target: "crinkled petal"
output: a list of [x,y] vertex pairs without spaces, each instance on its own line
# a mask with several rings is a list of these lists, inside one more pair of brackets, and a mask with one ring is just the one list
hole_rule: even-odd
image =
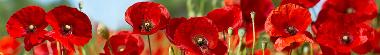
[[179,26],[176,31],[174,35],[174,40],[178,41],[179,44],[180,42],[179,46],[181,46],[181,49],[184,49],[191,53],[191,52],[196,53],[201,53],[201,50],[196,45],[193,40],[195,38],[199,38],[196,36],[200,36],[198,37],[206,39],[207,43],[207,48],[213,49],[213,48],[217,47],[218,41],[219,40],[218,37],[219,37],[218,32],[216,26],[214,26],[208,18],[204,17],[193,17],[195,18],[191,18],[187,21],[179,25]]
[[[52,38],[53,38],[63,45],[66,48],[70,50],[68,51],[74,50],[73,46],[75,45],[78,46],[84,46],[92,37],[92,28],[91,23],[88,16],[75,8],[73,8],[66,6],[63,5],[61,6],[56,7],[48,12],[46,16],[46,21],[51,25],[53,29],[52,32],[55,34],[52,34]],[[63,30],[66,25],[70,25],[71,29],[70,27],[69,33],[64,33],[64,31]]]
[[[162,28],[166,27],[168,20],[169,22],[170,17],[169,13],[165,6],[162,5],[158,3],[152,2],[139,2],[134,4],[127,9],[125,13],[125,20],[127,23],[133,27],[133,32],[145,35],[152,34],[158,31],[159,30],[164,29]],[[144,20],[145,21],[150,21],[153,26],[151,30],[149,31],[146,30],[142,30],[141,25],[143,25]]]
[[302,33],[300,33],[293,36],[287,37],[281,37],[276,40],[274,44],[274,48],[278,51],[282,51],[283,49],[287,47],[292,46],[293,43],[301,43],[308,42],[313,43],[313,40],[309,38]]
[[228,30],[228,28],[236,29],[237,28],[242,24],[242,14],[240,8],[240,7],[232,5],[233,6],[225,6],[221,8],[215,9],[211,11],[207,14],[207,18],[208,18],[217,26],[218,30],[218,31],[222,32],[220,31],[224,31]]
[[272,12],[269,16],[266,22],[266,26],[265,27],[267,31],[267,33],[271,36],[277,36],[282,37],[291,36],[287,31],[286,29],[289,27],[293,27],[295,28],[297,32],[304,32],[308,26],[309,25],[311,24],[311,16],[307,9],[304,8],[298,5],[289,3],[291,4],[289,4],[281,5],[281,6],[272,11]]
[[182,17],[180,18],[176,18],[169,20],[169,23],[167,27],[165,32],[166,32],[167,37],[169,41],[175,45],[179,44],[177,43],[178,42],[174,40],[174,34],[178,26],[182,23],[186,21],[186,18]]

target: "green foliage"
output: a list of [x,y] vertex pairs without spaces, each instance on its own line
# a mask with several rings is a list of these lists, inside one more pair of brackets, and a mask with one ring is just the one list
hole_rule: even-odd
[[171,17],[188,17],[201,16],[205,15],[210,11],[216,8],[218,8],[224,6],[224,1],[222,0],[153,0],[156,2],[162,4],[167,7],[167,8],[169,11],[171,15]]

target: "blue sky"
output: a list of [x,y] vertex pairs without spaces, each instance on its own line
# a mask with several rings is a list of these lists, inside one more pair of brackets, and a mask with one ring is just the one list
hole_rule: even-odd
[[309,13],[310,12],[312,16],[312,20],[315,21],[316,21],[317,15],[319,14],[319,10],[320,11],[323,4],[326,0],[320,0],[315,6],[309,9]]
[[[88,15],[91,19],[92,22],[98,22],[103,24],[112,30],[116,30],[122,28],[126,28],[131,29],[129,25],[124,21],[124,15],[127,8],[133,4],[140,1],[144,1],[142,0],[83,0],[83,9],[82,11]],[[79,0],[70,0],[70,3],[77,7],[78,7]]]
[[[123,28],[132,29],[124,20],[124,15],[127,8],[137,2],[145,1],[147,0],[82,0],[83,2],[83,7],[82,12],[86,13],[90,18],[90,21],[91,19],[93,25],[96,23],[100,23],[105,25],[107,27],[112,30],[117,30]],[[53,3],[58,1],[60,0],[34,0],[36,1],[43,5],[50,4],[48,3]],[[71,5],[77,8],[79,7],[78,5],[80,0],[68,0]]]

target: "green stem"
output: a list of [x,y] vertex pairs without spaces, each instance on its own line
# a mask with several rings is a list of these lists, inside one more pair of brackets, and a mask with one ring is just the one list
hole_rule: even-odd
[[[227,54],[230,55],[230,54],[231,50],[230,52],[231,48],[231,41],[230,43],[231,38],[228,38],[228,44],[227,42],[228,46],[228,50]],[[227,31],[223,31],[224,38],[226,41],[226,35],[225,32]],[[228,35],[229,35],[229,34],[228,33]]]
[[222,31],[224,42],[226,40],[226,36],[225,31]]
[[292,55],[292,51],[294,50],[291,49],[288,54],[288,55]]
[[309,47],[310,49],[310,55],[314,55],[313,51],[313,47],[311,42]]
[[[239,36],[239,41],[238,46],[236,52],[236,54],[241,54],[241,52],[244,52],[240,50],[245,50],[243,49],[242,48],[243,42],[243,38]],[[237,34],[239,35],[238,32]]]
[[255,30],[255,25],[254,21],[255,17],[254,19],[255,13],[256,12],[252,12],[250,13],[252,20],[252,26],[253,30],[252,28],[253,33],[252,31],[253,34],[252,39],[253,37],[252,49],[252,53],[254,53],[255,44],[256,40],[255,39],[256,35]]
[[175,52],[173,46],[170,46],[172,54],[173,55],[175,55]]
[[261,55],[265,55],[265,49],[267,45],[266,39],[262,39],[261,42],[262,40],[262,52],[263,54]]
[[148,38],[149,50],[150,55],[152,55],[151,45],[150,40],[150,38],[148,34],[147,36]]

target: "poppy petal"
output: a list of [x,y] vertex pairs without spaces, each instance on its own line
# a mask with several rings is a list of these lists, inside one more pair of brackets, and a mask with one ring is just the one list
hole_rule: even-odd
[[[158,3],[152,2],[138,2],[129,7],[125,13],[125,21],[130,25],[133,27],[133,32],[145,35],[152,34],[166,27],[167,23],[170,18],[169,12],[168,11],[165,6],[162,5]],[[148,26],[143,26],[146,25]]]

